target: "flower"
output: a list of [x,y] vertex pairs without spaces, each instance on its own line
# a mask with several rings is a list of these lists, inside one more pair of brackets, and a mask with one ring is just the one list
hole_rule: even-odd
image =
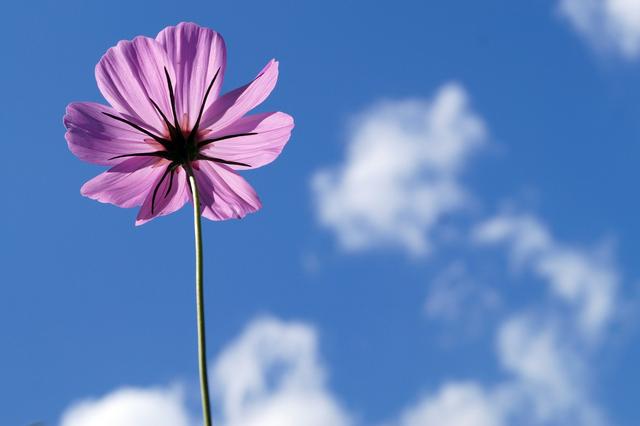
[[108,50],[96,66],[96,80],[101,93],[111,106],[88,102],[78,102],[68,105],[64,119],[68,147],[80,160],[112,167],[81,186],[81,194],[98,201],[124,207],[141,206],[135,224],[142,224],[158,216],[170,214],[192,200],[187,176],[193,174],[199,191],[202,216],[212,220],[240,218],[261,208],[261,203],[255,191],[236,171],[256,168],[269,163],[278,156],[289,139],[294,124],[291,115],[279,112],[245,115],[265,100],[273,89],[278,78],[278,62],[272,59],[251,83],[220,96],[226,65],[226,49],[224,41],[218,33],[190,22],[163,29],[155,39],[140,36],[130,41],[122,41]]

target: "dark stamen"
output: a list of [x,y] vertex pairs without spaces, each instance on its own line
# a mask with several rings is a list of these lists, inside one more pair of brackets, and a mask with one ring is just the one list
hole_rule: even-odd
[[152,198],[151,214],[154,214],[156,196],[159,189],[159,188],[170,171],[173,164],[172,162],[167,168],[156,186],[153,193]]
[[129,125],[135,129],[143,133],[152,138],[167,148],[167,144],[171,141],[169,141],[156,135],[136,124],[128,120],[106,112],[101,112],[105,115],[111,118]]
[[178,119],[176,111],[175,95],[174,94],[173,87],[170,76],[166,67],[164,67],[164,70],[168,86],[169,91],[172,110],[173,114],[174,122],[174,126],[180,133],[180,127],[178,123]]
[[173,125],[169,122],[165,114],[164,113],[153,99],[149,97],[149,100],[161,116],[167,126],[170,133],[172,132],[172,129],[174,129]]
[[166,198],[169,194],[172,188],[173,181],[175,169],[173,168],[171,168],[170,179],[169,185],[165,195]]
[[148,152],[136,153],[126,154],[115,156],[108,159],[111,160],[128,157],[145,156],[159,157],[169,159],[169,154],[165,151],[156,151],[152,152]]
[[189,138],[193,138],[198,130],[208,96],[216,80],[220,70],[220,66],[216,72],[211,81],[206,91],[200,108],[198,117],[194,126],[190,133]]
[[222,159],[214,157],[210,157],[203,154],[198,154],[197,159],[202,159],[219,163],[230,165],[242,166],[247,167],[251,167],[249,164],[238,162],[227,160]]
[[259,133],[254,132],[250,132],[248,133],[243,133],[228,135],[210,139],[203,140],[198,143],[198,147],[201,148],[211,143],[215,142],[232,138],[247,136],[255,135]]

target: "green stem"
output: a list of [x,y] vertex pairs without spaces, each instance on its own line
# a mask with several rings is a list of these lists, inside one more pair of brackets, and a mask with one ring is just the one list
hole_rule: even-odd
[[192,170],[189,174],[189,182],[193,198],[194,223],[195,239],[196,271],[196,296],[197,318],[198,342],[198,356],[201,394],[204,423],[205,426],[212,426],[207,367],[205,329],[204,306],[203,279],[203,253],[202,244],[201,221],[200,203],[198,191],[195,178]]

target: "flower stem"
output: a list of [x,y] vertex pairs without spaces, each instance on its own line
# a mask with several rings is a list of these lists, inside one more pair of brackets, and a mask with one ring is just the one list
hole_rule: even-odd
[[193,200],[195,243],[196,271],[195,277],[196,281],[196,296],[197,318],[198,342],[198,356],[200,380],[202,407],[205,426],[212,426],[207,367],[205,328],[204,307],[203,278],[203,254],[202,243],[201,222],[200,201],[195,177],[192,170],[188,174]]

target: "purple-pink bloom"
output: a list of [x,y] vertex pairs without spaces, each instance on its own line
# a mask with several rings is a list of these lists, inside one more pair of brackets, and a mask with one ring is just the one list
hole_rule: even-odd
[[236,171],[256,168],[269,163],[278,156],[289,139],[294,124],[292,116],[279,112],[245,115],[265,100],[275,86],[278,75],[278,62],[272,59],[249,84],[220,96],[226,65],[226,50],[224,41],[218,33],[190,22],[163,29],[155,39],[141,36],[131,41],[121,41],[106,52],[97,65],[95,71],[98,87],[110,106],[87,102],[72,103],[67,108],[64,121],[69,149],[81,160],[112,167],[81,186],[81,194],[90,198],[122,207],[142,206],[135,221],[137,225],[178,210],[187,202],[192,201],[187,172],[194,174],[200,196],[202,216],[212,220],[240,218],[261,208],[261,203],[255,191]]

